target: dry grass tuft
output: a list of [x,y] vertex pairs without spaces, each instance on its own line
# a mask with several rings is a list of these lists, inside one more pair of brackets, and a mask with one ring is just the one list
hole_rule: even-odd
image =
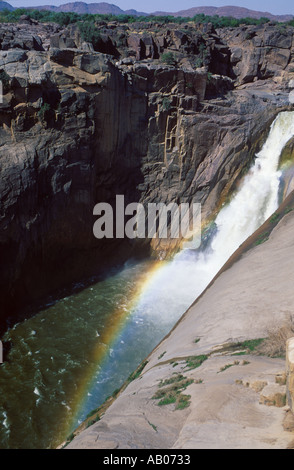
[[294,336],[294,315],[290,315],[283,325],[277,325],[268,330],[268,334],[266,339],[255,349],[258,354],[269,356],[267,357],[280,357],[284,358],[286,355],[286,341],[290,338]]

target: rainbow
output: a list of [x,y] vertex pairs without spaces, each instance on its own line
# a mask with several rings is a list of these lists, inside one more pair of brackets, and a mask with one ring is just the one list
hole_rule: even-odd
[[85,372],[82,378],[77,385],[74,397],[71,397],[71,403],[72,413],[70,421],[66,423],[65,429],[62,434],[66,435],[70,433],[74,422],[77,422],[77,418],[81,413],[84,408],[88,392],[92,389],[97,378],[97,372],[103,370],[108,358],[109,350],[115,343],[120,334],[126,329],[134,311],[136,310],[143,296],[149,289],[154,282],[156,282],[156,277],[166,265],[169,261],[158,261],[154,260],[149,262],[144,270],[140,274],[136,280],[129,296],[129,300],[128,304],[114,309],[113,313],[109,315],[108,320],[89,359],[89,364],[95,364],[95,366],[90,366]]
[[[144,269],[142,269],[135,281],[128,295],[129,299],[127,305],[117,307],[109,314],[107,323],[104,327],[94,348],[89,358],[89,366],[84,372],[77,384],[74,395],[70,399],[71,412],[67,420],[64,421],[65,428],[61,432],[63,437],[69,434],[76,425],[79,416],[81,416],[88,399],[88,393],[94,389],[98,374],[102,373],[108,362],[109,352],[119,337],[127,327],[144,296],[149,293],[154,285],[158,282],[158,278],[161,274],[164,268],[172,262],[172,258],[168,260],[153,260],[145,261]],[[209,229],[215,219],[211,220],[202,221],[202,228]]]

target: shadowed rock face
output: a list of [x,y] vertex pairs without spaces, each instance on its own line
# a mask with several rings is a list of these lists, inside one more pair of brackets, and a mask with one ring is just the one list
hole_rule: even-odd
[[[145,31],[138,43],[135,26],[125,32],[119,47],[115,38],[122,33],[117,25],[103,25],[101,32],[117,51],[113,56],[94,51],[89,44],[84,44],[75,28],[58,32],[53,25],[24,25],[0,29],[0,68],[5,94],[0,109],[0,279],[1,317],[6,317],[72,283],[96,274],[136,254],[149,253],[148,241],[139,246],[128,240],[97,240],[93,235],[93,206],[100,201],[114,204],[116,194],[125,194],[125,202],[202,202],[204,218],[211,217],[234,187],[263,142],[264,135],[276,114],[288,105],[288,63],[275,64],[273,80],[259,81],[236,89],[235,84],[248,82],[246,42],[238,53],[239,61],[232,63],[232,50],[237,42],[237,30],[218,33],[195,28],[184,33],[172,27]],[[163,257],[173,248],[154,241],[150,249],[157,255]],[[163,63],[162,55],[174,48],[177,65]],[[287,52],[291,61],[292,50],[289,41],[282,44],[282,35],[278,35],[276,46]],[[52,40],[52,46],[48,51],[48,31],[59,33]],[[202,69],[191,66],[202,55]],[[265,33],[268,26],[257,31],[259,36]],[[21,33],[24,38],[22,45],[17,39]],[[251,48],[260,50],[252,41]],[[269,55],[267,60],[271,63],[273,55]]]

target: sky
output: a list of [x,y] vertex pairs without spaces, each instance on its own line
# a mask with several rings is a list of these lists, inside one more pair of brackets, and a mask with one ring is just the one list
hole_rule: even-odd
[[[134,9],[148,13],[156,11],[166,11],[173,12],[199,6],[216,6],[216,7],[229,5],[240,6],[254,10],[269,12],[273,14],[294,14],[294,4],[293,0],[259,0],[258,2],[255,0],[176,0],[149,0],[147,3],[146,0],[110,0],[106,3],[112,3],[118,6],[123,10]],[[54,5],[58,6],[76,0],[5,0],[14,7],[44,5]],[[98,3],[104,0],[87,0],[86,3]]]

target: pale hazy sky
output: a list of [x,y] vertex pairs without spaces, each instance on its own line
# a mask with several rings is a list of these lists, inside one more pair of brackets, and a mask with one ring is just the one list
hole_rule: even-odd
[[[240,6],[255,10],[269,12],[275,14],[294,14],[294,4],[293,0],[259,0],[258,2],[255,0],[149,0],[147,3],[146,0],[110,0],[106,3],[112,3],[118,6],[123,10],[134,9],[148,13],[161,10],[173,12],[198,6],[224,6],[229,5]],[[5,0],[15,7],[25,6],[48,5],[54,5],[58,6],[75,0]],[[85,3],[99,3],[99,0],[93,1],[89,0]]]

